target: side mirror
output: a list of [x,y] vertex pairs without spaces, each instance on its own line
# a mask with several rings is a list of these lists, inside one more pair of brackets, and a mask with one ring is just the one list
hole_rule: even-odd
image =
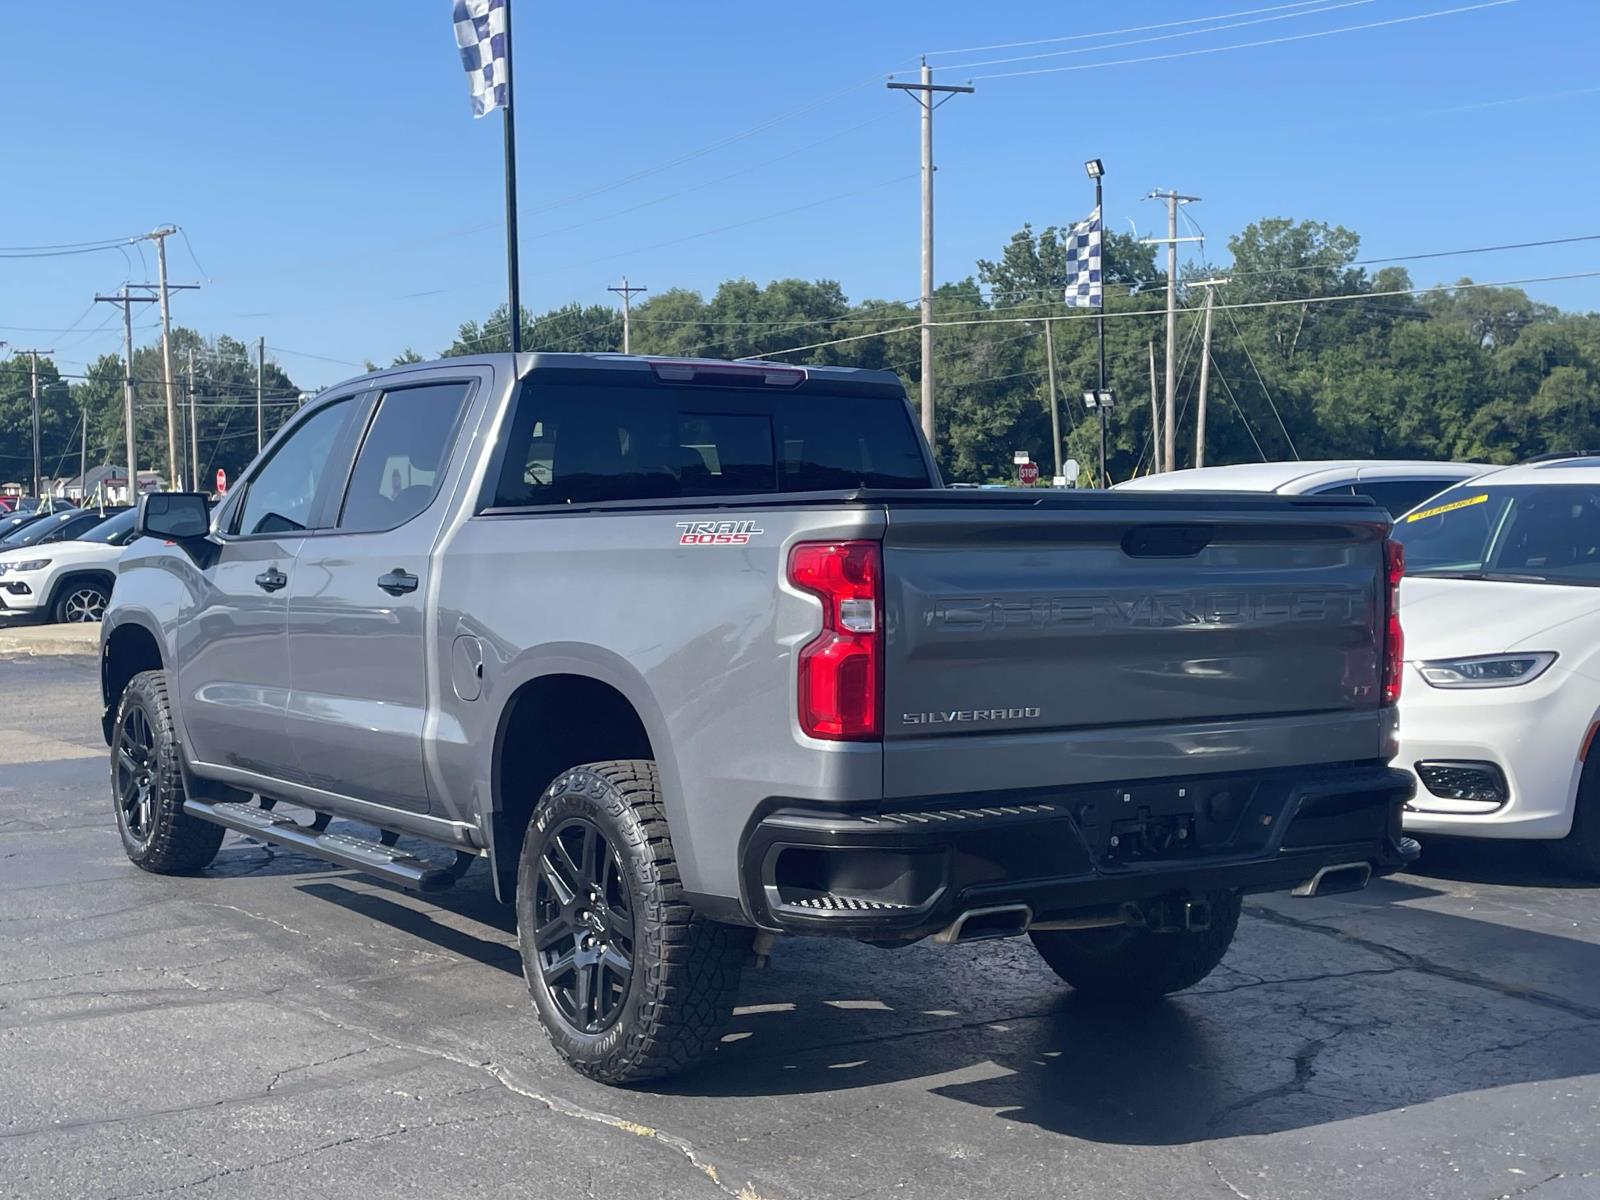
[[210,531],[209,500],[203,493],[179,492],[148,493],[141,497],[135,532],[138,536],[149,536],[176,542],[195,540],[206,537]]

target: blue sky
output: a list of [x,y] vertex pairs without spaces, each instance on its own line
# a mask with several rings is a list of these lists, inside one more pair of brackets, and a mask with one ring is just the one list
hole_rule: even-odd
[[[851,298],[915,296],[918,270],[917,124],[913,103],[881,86],[887,72],[914,68],[919,54],[1055,37],[1075,41],[932,55],[939,81],[978,84],[938,114],[937,274],[960,278],[1027,220],[1038,226],[1078,219],[1092,204],[1082,160],[1105,159],[1108,222],[1150,233],[1159,211],[1138,197],[1170,186],[1204,198],[1190,210],[1221,259],[1227,235],[1264,214],[1324,219],[1359,231],[1365,256],[1395,255],[1600,232],[1600,4],[1592,0],[1520,0],[1375,28],[1302,36],[1465,7],[1465,0],[1126,0],[1125,4],[821,0],[803,6],[692,1],[560,4],[515,0],[524,305],[603,301],[624,272],[638,285],[710,289],[727,276],[837,278]],[[449,0],[307,0],[214,4],[75,0],[70,32],[52,5],[10,4],[0,9],[0,111],[8,114],[0,245],[28,246],[117,236],[177,222],[193,244],[169,243],[173,279],[205,284],[174,299],[174,319],[212,334],[267,338],[269,350],[303,386],[329,383],[410,346],[430,355],[504,297],[499,117],[474,121],[451,34]],[[55,347],[68,369],[121,346],[116,313],[91,297],[155,270],[149,250],[0,260],[0,340]],[[1412,263],[1417,284],[1600,271],[1600,243]],[[1570,308],[1600,308],[1600,278],[1530,286],[1537,297]],[[1220,19],[1097,37],[1088,35],[1215,16]],[[968,64],[1058,51],[1073,53],[1012,63]],[[1086,69],[982,78],[1057,66]],[[1296,38],[1227,52],[1221,46]]]

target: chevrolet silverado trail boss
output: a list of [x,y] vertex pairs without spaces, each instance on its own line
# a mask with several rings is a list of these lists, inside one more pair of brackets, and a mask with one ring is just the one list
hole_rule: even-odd
[[1202,980],[1229,948],[1245,892],[1349,890],[1416,854],[1399,829],[1410,776],[1390,769],[1401,644],[1395,599],[1401,566],[1386,514],[1366,498],[945,489],[896,376],[884,371],[541,352],[458,359],[379,372],[330,389],[292,417],[214,510],[197,493],[148,496],[102,626],[102,681],[115,817],[128,857],[149,872],[194,873],[212,861],[227,828],[429,893],[485,859],[497,895],[513,903],[532,1002],[553,1045],[580,1072],[614,1083],[685,1069],[718,1044],[744,962],[782,934],[844,936],[887,947],[1027,934],[1050,967],[1077,990],[1122,1001],[1153,998]]

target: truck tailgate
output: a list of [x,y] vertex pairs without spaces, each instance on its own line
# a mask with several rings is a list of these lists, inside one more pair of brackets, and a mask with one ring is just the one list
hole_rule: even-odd
[[1008,495],[960,497],[960,502],[891,503],[884,545],[886,619],[885,746],[949,744],[986,761],[963,763],[959,775],[981,766],[1003,787],[1009,776],[1006,744],[1038,743],[1040,733],[1083,734],[1103,748],[1110,733],[1122,729],[1124,746],[1150,745],[1163,726],[1305,721],[1308,716],[1373,713],[1379,706],[1384,514],[1368,504],[1339,499],[1168,494],[1093,496],[1042,503],[1005,503]]

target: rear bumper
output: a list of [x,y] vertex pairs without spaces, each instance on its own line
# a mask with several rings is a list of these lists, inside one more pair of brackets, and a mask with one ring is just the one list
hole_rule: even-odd
[[970,911],[1025,905],[1031,921],[1059,920],[1124,904],[1224,890],[1261,893],[1305,886],[1325,868],[1365,864],[1373,876],[1393,873],[1416,855],[1415,843],[1402,844],[1400,811],[1415,787],[1410,774],[1375,764],[1140,781],[1128,784],[937,797],[921,804],[899,800],[873,811],[831,812],[781,800],[769,801],[745,831],[740,858],[744,909],[759,928],[896,942],[937,934]]

